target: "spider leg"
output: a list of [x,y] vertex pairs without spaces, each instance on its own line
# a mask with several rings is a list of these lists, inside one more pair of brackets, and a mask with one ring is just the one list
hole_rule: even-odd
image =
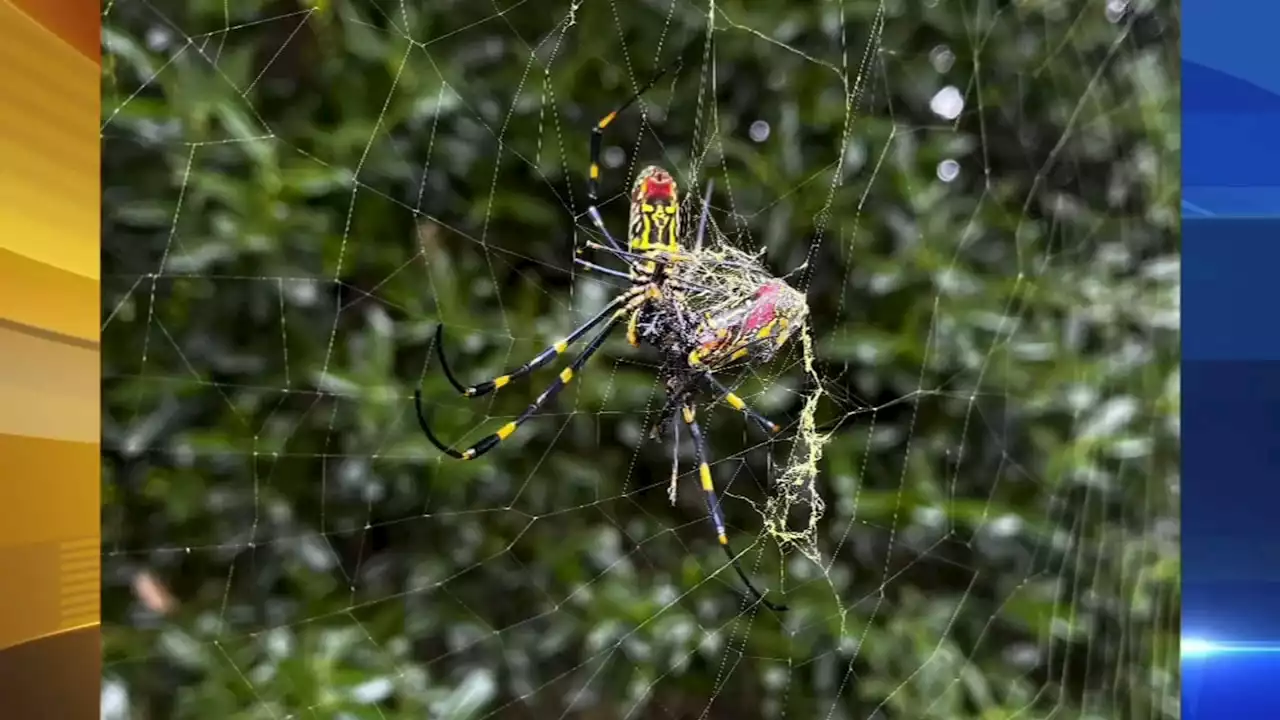
[[770,602],[764,595],[751,581],[739,563],[738,559],[728,542],[725,523],[717,495],[714,488],[712,474],[708,463],[704,437],[701,429],[696,421],[693,406],[686,403],[682,409],[683,419],[691,434],[699,469],[699,474],[710,516],[716,530],[718,542],[733,568],[752,595],[760,602],[775,612],[785,611],[788,607]]
[[650,440],[660,440],[662,437],[669,422],[673,431],[678,427],[673,421],[675,416],[676,403],[668,398],[658,413],[658,418],[651,427],[649,433]]
[[671,473],[668,494],[669,501],[674,506],[677,494],[677,485],[679,473],[679,453],[680,449],[679,440],[679,424],[672,423],[672,460]]
[[649,80],[626,100],[606,115],[592,128],[590,146],[590,163],[588,189],[588,194],[592,208],[597,204],[598,196],[603,134],[604,130],[623,112],[637,101],[663,77],[669,72],[683,62],[682,56],[677,59],[652,76]]
[[627,311],[625,307],[614,311],[607,325],[572,362],[569,367],[563,369],[557,379],[530,404],[523,413],[514,420],[499,428],[497,432],[482,439],[464,451],[458,451],[442,443],[430,429],[421,401],[421,389],[415,390],[414,399],[418,422],[427,439],[440,450],[451,457],[463,460],[469,460],[482,456],[511,435],[570,383],[574,376],[599,349]]
[[632,280],[631,276],[620,271],[609,268],[575,257],[573,263],[582,266],[588,270],[598,272],[605,275],[629,281]]
[[640,343],[639,334],[639,322],[640,314],[639,310],[634,310],[629,314],[626,331],[627,342],[634,347],[639,347]]
[[710,371],[706,371],[703,378],[722,396],[722,400],[734,409],[739,411],[769,433],[777,433],[782,429],[779,425],[753,409],[737,395],[717,380]]
[[612,253],[619,258],[623,258],[625,251],[621,244],[614,238],[604,222],[602,217],[595,203],[595,198],[593,197],[592,202],[587,211],[595,227],[607,241],[608,245],[598,247]]
[[714,179],[708,179],[706,190],[700,214],[698,227],[695,239],[694,247],[695,251],[701,251],[709,216],[711,199],[714,186]]
[[436,341],[437,354],[445,376],[458,392],[468,397],[479,397],[492,393],[513,381],[524,377],[547,364],[565,352],[567,348],[596,326],[610,317],[616,310],[618,305],[635,299],[643,290],[639,287],[634,287],[621,293],[598,313],[564,338],[545,349],[532,359],[519,367],[507,373],[473,386],[463,386],[451,371],[443,349],[443,324],[438,325]]
[[588,193],[589,203],[587,211],[597,229],[605,238],[611,251],[618,252],[624,251],[624,247],[612,236],[605,225],[598,209],[599,197],[599,181],[601,170],[602,143],[604,130],[623,112],[636,102],[666,74],[682,63],[684,57],[680,56],[674,61],[655,74],[629,98],[606,115],[592,127],[590,143],[590,161],[588,181]]

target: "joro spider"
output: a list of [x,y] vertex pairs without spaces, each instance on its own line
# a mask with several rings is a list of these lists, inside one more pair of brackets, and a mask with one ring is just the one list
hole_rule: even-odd
[[779,432],[779,426],[753,409],[716,379],[715,373],[740,363],[755,364],[769,361],[807,318],[807,304],[802,293],[767,273],[753,257],[726,249],[704,250],[712,186],[708,184],[691,250],[682,245],[678,186],[671,174],[657,165],[642,169],[632,186],[626,248],[611,235],[597,207],[603,131],[668,71],[661,71],[619,107],[602,118],[592,129],[587,212],[605,244],[590,242],[587,247],[607,253],[629,265],[626,273],[575,258],[575,262],[601,273],[626,280],[631,284],[592,318],[518,368],[474,386],[460,384],[449,367],[443,348],[443,323],[437,329],[435,346],[445,377],[464,396],[474,398],[488,395],[552,362],[592,330],[603,325],[586,346],[520,416],[461,452],[441,442],[430,428],[418,389],[414,396],[419,425],[429,441],[448,456],[465,461],[481,457],[513,434],[570,383],[616,328],[624,324],[630,345],[656,348],[662,359],[660,374],[668,394],[656,431],[678,412],[693,441],[702,489],[720,547],[752,596],[773,611],[786,611],[786,606],[770,602],[751,581],[728,542],[725,519],[713,483],[703,432],[695,417],[695,400],[700,393],[711,392],[769,433]]

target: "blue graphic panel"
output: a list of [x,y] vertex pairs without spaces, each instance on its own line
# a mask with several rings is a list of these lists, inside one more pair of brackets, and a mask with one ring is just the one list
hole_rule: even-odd
[[1183,618],[1183,717],[1193,720],[1280,718],[1280,283],[1280,63],[1275,52],[1280,35],[1280,4],[1271,0],[1189,0],[1182,4],[1183,176]]

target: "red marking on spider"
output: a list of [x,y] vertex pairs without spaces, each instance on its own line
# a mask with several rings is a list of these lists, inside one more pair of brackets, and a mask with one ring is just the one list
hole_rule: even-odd
[[671,201],[675,188],[673,179],[664,173],[656,173],[642,182],[638,193],[641,200],[646,202],[665,201]]

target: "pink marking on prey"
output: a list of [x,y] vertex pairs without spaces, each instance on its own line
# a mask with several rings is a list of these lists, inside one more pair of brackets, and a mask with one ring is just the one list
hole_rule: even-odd
[[744,322],[744,330],[749,333],[754,333],[775,319],[778,305],[777,296],[781,289],[778,282],[763,285],[757,290],[754,297],[755,305]]

